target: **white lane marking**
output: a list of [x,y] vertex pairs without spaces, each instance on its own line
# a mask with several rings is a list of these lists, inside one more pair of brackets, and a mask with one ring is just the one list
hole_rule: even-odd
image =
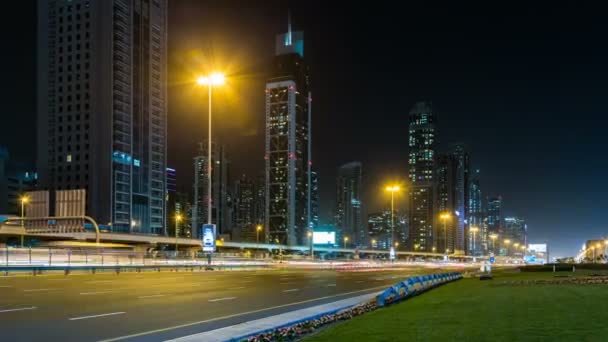
[[50,281],[66,281],[71,279],[65,278],[60,278],[58,279],[47,279]]
[[279,284],[284,285],[295,284],[295,282],[282,282]]
[[112,293],[117,291],[96,291],[94,292],[83,292],[78,294],[83,295],[92,295],[99,294]]
[[84,283],[89,284],[106,283],[110,283],[115,281],[113,280],[98,280],[96,281],[88,281]]
[[152,298],[163,297],[168,295],[166,294],[157,294],[155,295],[149,295],[143,296],[139,296],[138,299]]
[[223,301],[236,299],[238,297],[225,297],[223,298],[211,299],[207,301],[212,302]]
[[69,318],[70,321],[87,319],[94,318],[109,316],[125,314],[127,312],[112,312],[114,313],[109,313],[94,315]]
[[11,312],[20,311],[29,310],[33,310],[38,308],[34,306],[31,307],[27,307],[21,308],[10,309],[0,310],[0,313]]
[[286,292],[284,293],[288,292],[292,292],[299,291],[299,289],[289,289],[287,290],[283,290],[283,292]]
[[326,286],[330,287],[334,287],[337,285],[335,284],[328,284]]
[[246,280],[248,281],[243,281],[243,283],[251,283],[255,281],[253,280]]
[[27,292],[35,292],[44,291],[48,291],[59,290],[57,289],[51,289],[48,288],[44,289],[27,289],[22,291]]
[[308,303],[349,295],[376,290],[383,290],[387,288],[383,285],[370,288],[364,289],[343,293],[300,301],[254,310],[238,313],[217,317],[205,320],[198,321],[162,328],[142,332],[129,335],[126,335],[100,341],[101,342],[110,342],[119,341],[132,338],[154,334],[197,325],[220,321],[223,320],[272,310]]
[[1,288],[12,288],[15,286],[3,285],[1,286],[0,287]]
[[228,288],[228,290],[236,290],[243,289],[246,287],[231,287],[233,288]]
[[365,282],[362,280],[358,280],[360,281],[356,281],[356,283],[361,283]]

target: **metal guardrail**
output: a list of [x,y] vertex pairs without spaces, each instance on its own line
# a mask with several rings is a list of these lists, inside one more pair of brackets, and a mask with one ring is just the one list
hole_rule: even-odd
[[0,274],[6,276],[12,273],[29,273],[34,276],[42,274],[46,272],[55,271],[62,271],[66,276],[75,271],[88,272],[94,274],[98,272],[110,272],[118,274],[125,272],[134,272],[151,271],[155,272],[168,271],[184,271],[188,272],[201,271],[218,271],[254,269],[267,269],[272,268],[272,265],[261,264],[257,265],[241,265],[219,264],[205,265],[201,264],[199,265],[126,265],[88,266],[84,265],[80,266],[70,266],[66,265],[58,266],[0,266]]
[[464,276],[459,272],[450,272],[448,273],[432,274],[428,275],[411,277],[390,287],[376,297],[378,307],[382,307],[389,303],[405,299],[449,282],[460,279]]
[[[100,243],[100,230],[98,225],[96,221],[92,218],[88,216],[68,216],[54,217],[51,216],[47,217],[10,217],[6,219],[3,223],[10,224],[15,222],[19,223],[23,226],[23,222],[42,222],[47,221],[46,228],[36,228],[33,233],[44,233],[49,232],[53,233],[56,230],[62,230],[60,229],[55,228],[56,226],[61,227],[61,225],[57,225],[56,221],[73,220],[78,220],[89,221],[93,226],[95,230],[95,235],[96,243]],[[76,229],[76,231],[81,232],[85,232],[84,225],[82,225],[82,229]],[[26,232],[28,233],[28,226],[24,226]],[[55,222],[51,224],[50,222]]]

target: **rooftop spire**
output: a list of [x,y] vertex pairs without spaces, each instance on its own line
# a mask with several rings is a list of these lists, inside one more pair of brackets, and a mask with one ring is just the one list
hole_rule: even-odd
[[292,44],[292,39],[291,20],[291,13],[289,8],[288,10],[288,29],[287,33],[285,37],[285,45],[287,46],[291,46]]

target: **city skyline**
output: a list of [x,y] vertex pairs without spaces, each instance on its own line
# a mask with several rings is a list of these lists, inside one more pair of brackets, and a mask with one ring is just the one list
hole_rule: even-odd
[[[574,100],[560,100],[560,109],[550,104],[548,94],[540,92],[533,101],[535,85],[551,83],[545,79],[547,69],[540,66],[546,53],[531,45],[523,36],[526,29],[532,29],[533,34],[530,41],[541,42],[543,47],[551,51],[558,48],[547,36],[549,31],[532,22],[529,14],[523,14],[518,18],[523,20],[523,28],[515,29],[513,33],[518,39],[505,37],[505,32],[494,26],[486,19],[481,18],[475,11],[469,17],[490,26],[498,32],[500,37],[507,40],[503,45],[519,47],[518,51],[506,56],[515,60],[511,64],[507,58],[501,59],[499,55],[506,50],[497,43],[489,43],[488,51],[494,62],[488,69],[501,76],[506,88],[504,95],[494,94],[496,99],[478,101],[474,94],[488,94],[477,87],[489,81],[481,76],[481,69],[476,69],[464,57],[475,59],[480,50],[475,50],[470,45],[474,40],[461,39],[457,41],[464,46],[455,48],[462,53],[460,59],[456,56],[456,61],[448,66],[433,66],[439,70],[430,71],[431,81],[422,84],[422,90],[414,91],[407,84],[418,79],[416,75],[405,77],[396,77],[396,79],[404,79],[405,88],[398,91],[407,93],[406,98],[398,102],[407,102],[397,109],[388,107],[386,112],[381,111],[377,114],[386,119],[382,126],[370,126],[365,129],[375,129],[386,128],[385,137],[378,137],[364,147],[356,137],[365,136],[366,130],[362,130],[362,126],[366,126],[370,121],[365,117],[374,117],[372,107],[366,106],[368,115],[360,113],[355,116],[361,123],[345,122],[345,127],[339,131],[344,135],[338,144],[327,144],[334,138],[322,127],[331,122],[328,116],[334,111],[338,115],[332,119],[344,118],[340,112],[349,112],[352,105],[345,102],[344,90],[337,93],[329,99],[321,95],[325,91],[315,91],[316,96],[314,106],[316,114],[313,119],[314,135],[313,140],[324,146],[323,155],[319,154],[318,147],[313,147],[318,158],[313,158],[318,168],[320,182],[322,222],[326,222],[328,217],[327,208],[331,208],[332,181],[335,177],[334,171],[337,166],[349,160],[361,160],[366,167],[366,173],[370,175],[364,197],[364,201],[373,207],[380,207],[379,203],[387,203],[387,198],[381,187],[381,183],[394,177],[404,178],[405,170],[404,157],[406,153],[406,114],[409,106],[419,99],[430,98],[438,109],[440,117],[439,128],[442,133],[442,143],[463,140],[471,147],[473,169],[481,168],[482,178],[482,192],[487,196],[502,195],[505,203],[504,211],[506,216],[524,216],[531,228],[529,241],[549,241],[554,250],[572,254],[585,239],[587,235],[596,236],[604,236],[605,230],[598,214],[605,203],[600,194],[601,187],[590,195],[584,196],[592,187],[586,185],[594,179],[601,185],[603,183],[597,171],[602,170],[604,161],[595,161],[591,164],[592,153],[582,151],[589,145],[598,145],[601,134],[594,127],[584,128],[576,124],[572,128],[560,122],[553,113],[565,114],[568,109],[584,108],[592,113],[599,113],[599,103],[581,105],[580,99],[585,98],[585,94],[574,89],[572,85],[564,85]],[[314,24],[305,21],[306,13],[315,9],[305,9],[306,5],[294,5],[292,11],[296,28],[305,31],[307,35],[308,56],[322,62],[313,62],[313,80],[321,80],[330,84],[317,86],[322,90],[334,85],[337,78],[335,74],[345,70],[338,66],[335,72],[327,72],[338,65],[334,62],[339,52],[329,53],[329,56],[322,56],[332,44],[323,45],[319,40],[321,30],[332,37],[340,35],[340,31],[322,30],[328,27],[328,23],[321,21],[320,28],[309,28]],[[180,138],[175,138],[176,132],[180,132],[180,123],[172,120],[182,120],[186,122],[194,117],[183,116],[179,109],[172,109],[170,104],[169,113],[169,150],[169,164],[176,167],[180,176],[188,171],[175,153],[175,149],[187,150],[195,147],[180,142]],[[287,6],[282,4],[269,10],[270,5],[260,10],[273,18],[273,24],[261,28],[254,37],[263,37],[267,46],[273,44],[272,36],[284,31]],[[451,86],[449,92],[440,90],[450,84],[458,85],[459,77],[465,71],[473,71],[480,79],[466,82],[465,85],[473,94],[465,94],[464,98],[457,100],[453,99],[464,93]],[[31,151],[4,141],[2,143],[8,145],[12,155],[26,159],[32,155]],[[259,129],[256,134],[237,143],[235,138],[230,142],[233,146],[228,148],[239,150],[253,140],[259,142],[262,135]],[[371,91],[369,87],[362,86],[360,92],[351,93],[354,97],[368,93],[368,98],[379,100],[380,93]],[[568,176],[561,169],[570,169],[569,162],[578,166],[574,177],[568,182],[561,181]],[[581,77],[578,70],[566,69],[566,80],[576,84],[577,77]],[[373,55],[366,53],[356,59],[351,59],[347,65],[356,65],[355,61],[374,61]],[[194,141],[200,141],[203,130],[190,130],[188,135]],[[229,151],[234,160],[240,160],[241,165],[248,164],[253,159],[243,158]],[[380,80],[387,76],[382,74],[387,72],[386,68],[379,66],[379,75],[371,75],[373,79]],[[519,67],[526,52],[531,52],[532,62],[525,63],[523,68]],[[438,51],[424,44],[423,38],[410,38],[416,42],[423,44],[425,51]],[[200,120],[205,118],[205,110],[202,104],[195,113]],[[336,49],[344,51],[346,44],[352,42],[352,38],[346,37],[347,41],[337,44]],[[564,13],[551,12],[544,18],[550,23],[555,22],[551,15],[558,16]],[[422,33],[427,39],[434,38],[443,39],[433,32]],[[170,21],[185,15],[184,14],[178,7]],[[335,101],[347,107],[336,112],[337,104],[329,104],[328,101]],[[256,108],[248,114],[259,119],[261,112]],[[226,136],[236,131],[219,125]],[[32,90],[23,90],[22,98],[32,97]],[[518,168],[516,172],[507,172],[500,170],[509,166]],[[496,132],[493,128],[506,124],[505,132]],[[433,63],[429,60],[427,64],[423,64],[422,71],[427,71]],[[573,134],[572,131],[596,133],[583,136]],[[516,77],[505,79],[507,71],[515,72]],[[184,26],[193,24],[189,16],[185,16]],[[438,75],[443,72],[448,75],[447,80],[442,81]],[[379,152],[372,158],[367,157],[373,149]],[[571,156],[563,159],[556,149]],[[330,11],[322,17],[327,19],[336,13]],[[537,77],[530,80],[525,78],[528,72]],[[350,144],[360,147],[357,151],[346,147]],[[238,174],[247,167],[239,166],[234,173]],[[442,19],[446,16],[445,11],[435,14]],[[505,103],[505,98],[514,99],[515,103]],[[222,13],[227,12],[226,8],[213,9]],[[469,27],[463,26],[460,32],[468,32]],[[569,239],[575,239],[577,243],[565,243]],[[528,71],[533,67],[539,68],[537,72]],[[367,69],[362,71],[366,75],[373,72]],[[583,26],[580,31],[589,30],[589,26]],[[207,29],[213,31],[211,20]],[[12,112],[20,112],[25,109],[17,108]],[[179,1],[169,6],[179,7]],[[340,27],[340,21],[330,24]],[[526,122],[527,126],[519,127],[521,122]],[[252,177],[256,172],[246,170]],[[583,51],[574,58],[582,58]],[[227,109],[219,109],[220,116]],[[8,118],[8,124],[17,119]],[[327,66],[316,67],[322,63],[327,63]],[[180,58],[173,55],[172,62]],[[183,42],[181,41],[172,46],[175,52],[175,46]],[[561,92],[562,88],[550,88]],[[525,150],[528,145],[533,147],[527,151]],[[238,33],[242,33],[242,29],[235,29]],[[191,166],[191,155],[187,156]],[[517,88],[523,81],[524,87]],[[543,127],[548,130],[544,132],[540,131]],[[550,62],[555,66],[560,62]],[[581,154],[571,154],[581,150]],[[344,153],[337,155],[336,150]],[[169,85],[175,90],[175,84]],[[521,106],[526,102],[530,106]],[[255,160],[259,159],[259,155],[255,155]],[[596,53],[591,58],[598,58]],[[532,85],[525,85],[528,80]],[[588,172],[590,177],[583,177]],[[579,194],[580,189],[584,189],[583,193]],[[198,12],[195,7],[193,15]],[[185,182],[179,178],[178,183]],[[188,30],[182,28],[181,33]],[[257,161],[253,164],[262,165]],[[361,32],[355,32],[365,37]],[[175,65],[169,68],[175,70]],[[499,69],[505,67],[505,72]],[[592,115],[590,120],[596,120]],[[409,58],[410,62],[417,62]],[[181,28],[175,27],[178,32]],[[588,90],[594,95],[593,90]],[[17,90],[24,88],[19,86]],[[239,15],[234,14],[238,19]],[[561,146],[561,149],[554,146]],[[540,133],[540,137],[535,136]],[[581,221],[581,217],[586,219]]]

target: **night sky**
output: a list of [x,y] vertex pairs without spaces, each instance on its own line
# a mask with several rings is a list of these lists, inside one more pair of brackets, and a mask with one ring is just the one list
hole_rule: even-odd
[[[608,188],[606,178],[608,166],[605,149],[608,78],[606,36],[608,29],[603,10],[571,3],[570,7],[464,7],[460,4],[438,7],[400,3],[399,8],[389,4],[361,7],[354,5],[328,7],[327,1],[169,1],[169,165],[177,168],[179,186],[189,190],[192,177],[192,159],[195,143],[206,136],[206,91],[193,85],[196,74],[214,69],[226,70],[230,83],[214,95],[214,131],[227,146],[234,179],[244,172],[253,177],[263,172],[264,82],[274,54],[274,36],[286,31],[288,7],[291,11],[294,29],[305,31],[305,57],[311,67],[313,102],[313,160],[320,177],[322,223],[328,223],[333,206],[337,166],[356,159],[364,163],[365,211],[377,210],[389,201],[381,186],[389,181],[404,181],[407,176],[407,135],[409,107],[418,100],[432,99],[439,123],[439,138],[442,148],[453,142],[465,142],[472,154],[472,169],[480,168],[483,195],[503,195],[505,215],[518,215],[527,219],[530,243],[549,241],[552,256],[573,255],[586,239],[607,235]],[[36,15],[34,2],[19,2],[14,10],[24,18],[18,29],[9,22],[1,23],[13,32],[3,42],[12,45],[2,55],[6,87],[2,88],[1,142],[17,160],[35,161],[35,35]],[[399,207],[405,207],[405,193],[398,199]]]

